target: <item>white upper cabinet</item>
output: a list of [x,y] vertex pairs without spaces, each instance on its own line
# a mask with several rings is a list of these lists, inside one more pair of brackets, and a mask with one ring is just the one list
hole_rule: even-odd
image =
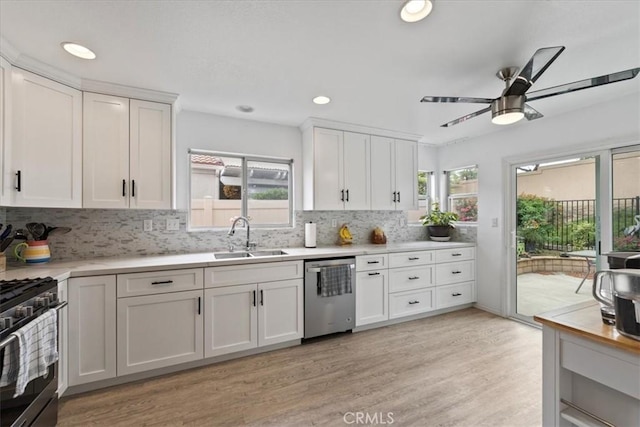
[[5,188],[4,182],[13,182],[12,178],[5,169],[5,141],[8,141],[10,136],[11,118],[10,114],[11,110],[10,106],[11,102],[11,64],[0,56],[0,205],[4,206],[9,204],[9,198],[10,190]]
[[78,208],[82,206],[82,93],[75,89],[20,69],[14,68],[12,72],[11,137],[5,136],[3,166],[5,203],[12,206]]
[[371,141],[371,209],[376,210],[406,210],[417,209],[417,143],[413,141],[397,140],[388,137],[372,136]]
[[312,138],[304,143],[305,155],[313,160],[305,162],[305,190],[313,193],[305,197],[305,209],[326,210],[366,210],[370,208],[369,165],[369,135],[321,128],[314,128]]
[[83,206],[87,208],[116,208],[167,209],[171,208],[171,105],[84,92],[84,105]]

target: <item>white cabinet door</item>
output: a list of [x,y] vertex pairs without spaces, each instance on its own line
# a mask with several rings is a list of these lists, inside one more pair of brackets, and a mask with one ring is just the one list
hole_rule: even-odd
[[6,172],[13,178],[12,206],[80,208],[82,204],[82,96],[80,91],[28,72],[14,68],[12,72],[12,119],[11,160]]
[[171,173],[171,106],[167,104],[162,104],[131,99],[130,104],[130,207],[140,209],[170,209],[172,204]]
[[313,209],[318,210],[344,210],[344,203],[342,199],[342,192],[344,189],[343,162],[343,132],[332,130],[319,128],[315,128],[313,138],[314,138],[313,145],[314,149],[313,156],[314,180],[314,204]]
[[258,347],[257,320],[257,297],[257,285],[250,284],[207,289],[204,294],[205,298],[204,308],[205,318],[205,333],[204,337],[205,357],[211,357]]
[[382,270],[378,271],[362,272],[356,274],[356,326],[360,326],[372,323],[388,320],[389,316],[388,305],[388,270]]
[[129,99],[93,93],[84,92],[83,99],[83,208],[128,208],[129,202]]
[[344,206],[346,210],[370,210],[370,172],[369,168],[370,164],[370,136],[358,133],[344,132],[343,157],[344,189]]
[[185,291],[165,294],[123,298],[117,300],[117,371],[119,376],[201,359],[203,358],[203,336],[202,291]]
[[394,162],[395,168],[395,176],[396,206],[396,210],[409,210],[418,209],[417,190],[417,142],[396,140],[395,145],[395,158]]
[[370,165],[371,175],[371,210],[395,210],[395,203],[396,197],[394,168],[392,167],[395,154],[393,139],[379,136],[371,136],[371,161]]
[[283,281],[258,284],[258,340],[259,346],[265,346],[302,338],[304,330],[303,295],[303,279],[294,279]]
[[13,176],[10,175],[8,170],[10,165],[8,161],[11,158],[8,143],[11,137],[11,71],[12,67],[10,63],[0,56],[0,206],[6,206],[10,205],[10,197],[13,193],[13,189],[11,186],[14,182]]
[[69,347],[68,368],[68,385],[72,386],[116,377],[116,279],[115,275],[79,278],[71,278],[68,282]]
[[[65,392],[68,386],[68,307],[65,307],[57,311],[58,321],[58,397],[62,396]],[[57,298],[60,303],[64,302],[68,302],[68,284],[66,279],[62,281],[58,282]]]

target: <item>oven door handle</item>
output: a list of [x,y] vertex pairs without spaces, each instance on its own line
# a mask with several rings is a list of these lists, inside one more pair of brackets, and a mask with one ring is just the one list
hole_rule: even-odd
[[[16,339],[18,339],[16,335],[11,334],[5,339],[0,342],[0,349],[1,349],[5,347],[11,342]],[[53,309],[57,312],[68,305],[68,302],[65,301],[52,308]]]

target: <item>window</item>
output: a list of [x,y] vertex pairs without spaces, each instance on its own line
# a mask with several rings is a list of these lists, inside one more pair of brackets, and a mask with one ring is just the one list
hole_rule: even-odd
[[293,226],[292,193],[292,159],[278,159],[190,150],[190,198],[189,229],[206,229],[220,227],[229,227],[234,217],[245,216],[250,220],[252,226],[275,227]]
[[473,166],[449,171],[445,172],[447,181],[447,192],[448,210],[455,212],[459,215],[459,222],[477,222],[477,204],[478,200],[477,195],[478,188],[477,171],[477,167]]
[[434,192],[434,176],[433,172],[423,171],[418,171],[417,177],[418,199],[418,210],[412,210],[408,211],[408,223],[420,223],[420,217],[423,216],[430,211],[432,202],[432,196]]

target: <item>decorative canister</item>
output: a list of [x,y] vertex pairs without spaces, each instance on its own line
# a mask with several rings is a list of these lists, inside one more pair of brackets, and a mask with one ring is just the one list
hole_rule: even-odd
[[50,261],[51,255],[47,240],[41,240],[39,241],[29,241],[18,244],[14,249],[14,253],[17,259],[28,264],[38,264]]

